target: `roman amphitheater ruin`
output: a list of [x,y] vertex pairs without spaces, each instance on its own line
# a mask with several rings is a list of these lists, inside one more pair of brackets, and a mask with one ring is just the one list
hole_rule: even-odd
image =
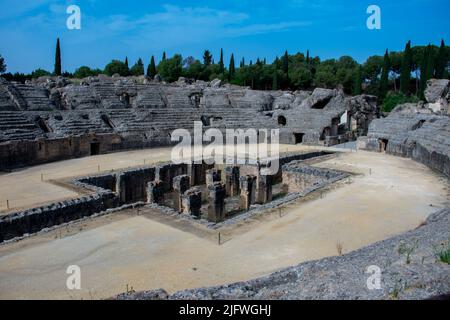
[[[387,117],[380,110],[375,96],[346,96],[342,91],[316,88],[313,92],[258,91],[214,81],[208,83],[181,78],[172,85],[142,77],[108,77],[100,75],[78,81],[57,77],[43,77],[24,84],[0,80],[0,299],[101,299],[115,297],[119,299],[224,299],[350,299],[429,298],[450,292],[449,265],[438,260],[436,252],[450,240],[449,178],[450,174],[450,84],[448,80],[430,80],[425,94],[428,101],[397,106]],[[256,158],[245,143],[236,145],[238,163],[229,164],[205,159],[188,163],[171,162],[172,133],[178,128],[193,133],[195,122],[200,122],[204,130],[215,128],[224,133],[228,129],[279,130],[280,151],[278,171],[268,174],[264,170],[274,158]],[[82,278],[81,290],[69,290],[66,284],[67,268],[73,265],[80,266]],[[370,290],[367,286],[367,269],[378,265],[383,275],[381,288]],[[270,141],[266,133],[257,136],[257,145]],[[225,147],[223,157],[229,157]]]

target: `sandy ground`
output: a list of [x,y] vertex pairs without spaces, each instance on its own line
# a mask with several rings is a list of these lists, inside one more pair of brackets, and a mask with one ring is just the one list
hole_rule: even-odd
[[[153,163],[169,161],[171,158],[171,148],[159,148],[115,153],[56,162],[22,169],[6,174],[0,174],[0,215],[34,207],[58,201],[77,197],[79,194],[74,191],[54,184],[51,180],[60,180],[99,172],[99,166],[101,171],[109,171],[117,169],[140,166]],[[317,149],[313,147],[288,145],[280,145],[280,152]],[[244,150],[240,146],[238,150]],[[43,175],[43,181],[41,181],[41,175]],[[8,208],[7,199],[9,203],[9,210]]]
[[[183,289],[214,285],[249,279],[268,274],[275,270],[308,260],[337,255],[337,243],[342,244],[344,253],[417,227],[432,212],[446,205],[450,199],[447,180],[431,172],[428,168],[411,160],[375,153],[359,152],[346,154],[315,165],[341,169],[360,174],[351,178],[352,183],[343,182],[323,195],[306,202],[299,200],[284,207],[282,217],[270,215],[258,221],[244,225],[228,232],[224,244],[218,245],[215,232],[209,231],[196,232],[183,227],[177,227],[177,223],[161,223],[162,219],[152,218],[152,214],[106,219],[110,220],[59,239],[52,238],[48,235],[34,237],[19,243],[0,246],[0,299],[14,298],[51,299],[93,299],[106,298],[126,290],[127,285],[137,290],[164,288],[171,292]],[[66,288],[66,267],[75,264],[80,266],[82,275],[82,290],[69,292]],[[92,158],[88,158],[43,166],[49,171],[55,166],[55,174],[65,168],[73,172],[72,166],[83,167],[76,161],[82,161],[97,166]],[[121,159],[123,165],[142,158],[138,152],[112,155],[109,164],[118,167],[113,158]],[[38,168],[28,169],[38,174]],[[135,154],[135,159],[131,160],[129,154]]]

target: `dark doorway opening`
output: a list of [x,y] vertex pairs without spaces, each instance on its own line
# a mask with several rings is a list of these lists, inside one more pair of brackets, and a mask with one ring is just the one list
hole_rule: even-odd
[[299,144],[303,143],[304,133],[295,133],[293,134],[294,136],[294,142],[295,144]]
[[279,125],[284,126],[287,124],[287,120],[284,116],[280,115],[279,117],[278,115],[278,123]]
[[388,141],[387,139],[379,139],[379,151],[381,152],[385,152],[387,151]]
[[100,154],[100,143],[97,141],[93,141],[92,143],[91,141],[90,148],[90,152],[91,156],[98,155]]

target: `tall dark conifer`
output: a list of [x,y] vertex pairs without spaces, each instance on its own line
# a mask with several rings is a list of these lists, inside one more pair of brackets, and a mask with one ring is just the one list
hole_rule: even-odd
[[125,63],[126,71],[127,69],[127,74],[129,74],[130,70],[129,65],[128,58],[127,56],[124,63]]
[[60,76],[62,73],[61,53],[60,43],[60,40],[58,37],[56,46],[55,59],[54,74],[58,76]]
[[360,66],[358,66],[354,77],[354,81],[353,94],[356,95],[360,95],[362,92],[362,67]]
[[446,69],[448,61],[444,40],[441,40],[441,45],[436,59],[436,63],[435,65],[436,69],[435,78],[440,79],[444,78],[445,77]]
[[380,82],[380,90],[379,95],[382,100],[386,97],[388,91],[389,85],[389,76],[391,65],[388,51],[387,49],[384,58],[383,67]]
[[411,45],[411,41],[407,41],[409,42],[406,45],[405,50],[403,54],[403,58],[401,67],[400,84],[400,91],[405,94],[409,94],[410,81],[411,77],[412,58]]
[[423,54],[420,65],[420,77],[419,94],[418,94],[421,99],[424,99],[424,91],[426,87],[427,78],[427,74],[429,57],[429,46],[428,46],[424,48]]
[[230,59],[229,70],[229,81],[233,80],[233,79],[235,75],[235,67],[234,54],[232,54]]
[[157,74],[155,60],[153,55],[152,55],[150,63],[148,66],[147,71],[147,76],[151,78],[154,78],[156,75]]
[[225,70],[224,64],[223,53],[223,49],[221,49],[220,56],[219,66],[219,70],[220,74],[223,74]]

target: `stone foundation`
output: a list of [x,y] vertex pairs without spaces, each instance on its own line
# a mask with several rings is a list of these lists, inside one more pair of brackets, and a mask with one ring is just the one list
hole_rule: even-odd
[[174,196],[174,208],[180,212],[183,212],[182,197],[185,192],[190,188],[190,177],[187,175],[182,175],[174,178],[173,184]]
[[216,182],[208,187],[208,199],[209,203],[208,210],[208,219],[209,221],[217,223],[225,220],[225,214],[226,216],[225,207],[225,202],[224,202],[226,195],[225,186],[220,182]]
[[182,195],[182,204],[183,210],[181,211],[185,214],[191,215],[197,218],[200,218],[201,214],[202,199],[202,195],[201,191],[197,188],[192,188],[188,190]]
[[254,176],[246,175],[248,176],[241,177],[240,180],[240,191],[241,189],[240,198],[240,208],[243,210],[249,210],[252,204],[254,204],[256,199],[256,177]]

